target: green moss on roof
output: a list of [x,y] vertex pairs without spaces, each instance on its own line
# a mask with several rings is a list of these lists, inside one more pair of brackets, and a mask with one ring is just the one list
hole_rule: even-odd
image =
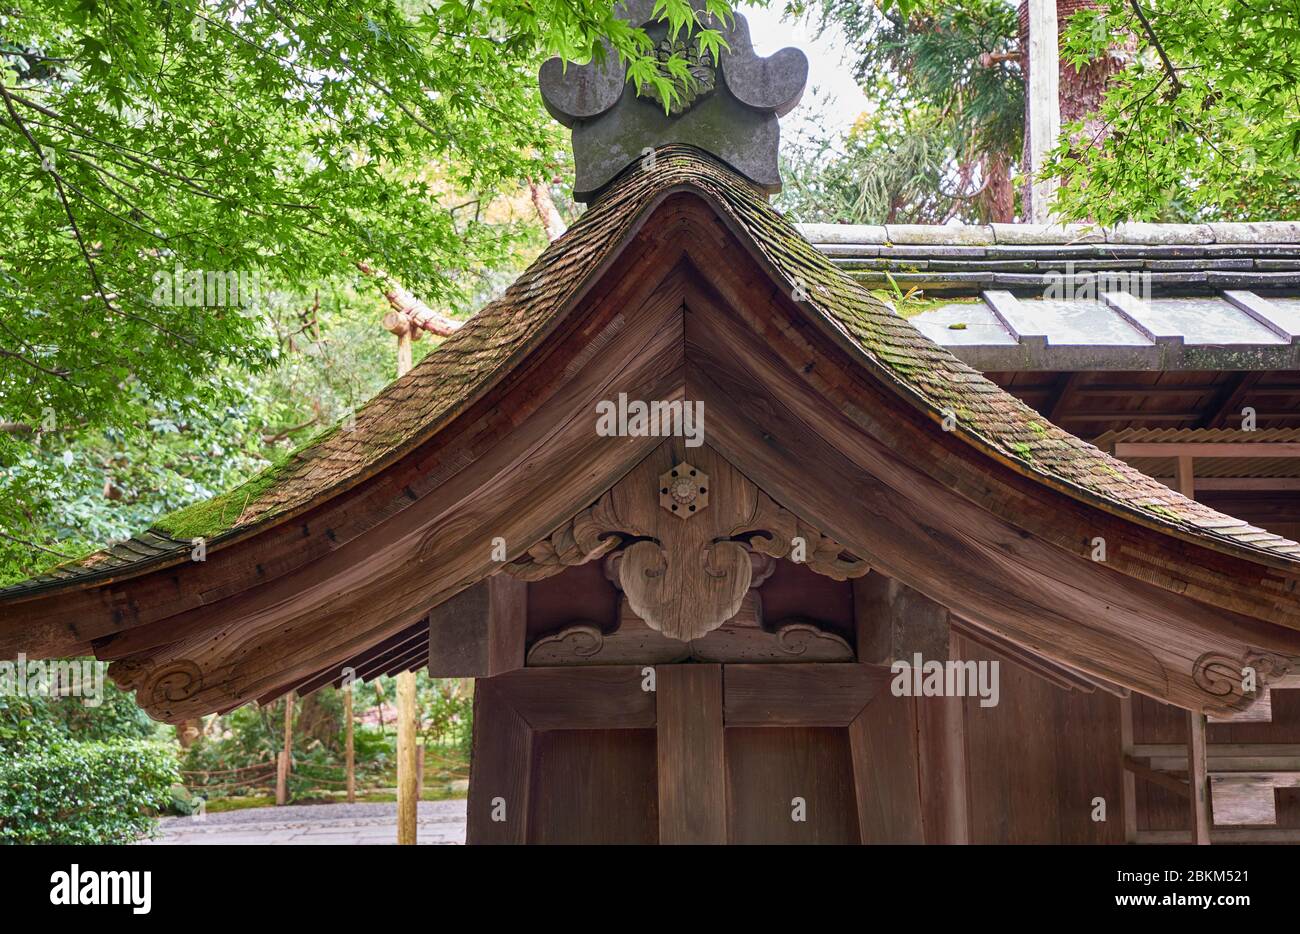
[[[895,309],[902,318],[910,319],[926,311],[957,304],[978,304],[983,300],[977,296],[973,297],[958,297],[924,298],[904,295],[901,299],[888,293],[877,290],[871,293],[884,301],[892,301]],[[961,323],[960,327],[949,325],[951,329],[964,329],[965,325]]]
[[300,453],[320,443],[338,432],[340,426],[335,425],[318,433],[288,453],[277,456],[270,466],[243,483],[226,492],[167,514],[154,522],[153,531],[181,540],[200,538],[210,539],[230,530],[237,522],[248,505],[276,484]]

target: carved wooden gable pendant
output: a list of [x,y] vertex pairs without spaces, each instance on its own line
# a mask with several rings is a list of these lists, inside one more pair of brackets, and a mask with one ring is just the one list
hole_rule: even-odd
[[618,582],[634,612],[656,631],[684,642],[700,638],[736,614],[752,582],[751,550],[777,558],[789,558],[840,581],[868,572],[868,565],[781,507],[708,446],[688,450],[679,438],[665,442],[595,503],[528,550],[528,555],[507,566],[505,571],[527,580],[537,580],[611,553]]

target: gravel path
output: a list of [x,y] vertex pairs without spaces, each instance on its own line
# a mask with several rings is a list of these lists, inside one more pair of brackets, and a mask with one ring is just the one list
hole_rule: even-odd
[[[143,842],[149,845],[208,845],[321,844],[325,845],[396,844],[396,803],[360,803],[355,804],[294,805],[256,808],[205,815],[201,818],[171,817],[161,819],[159,839]],[[465,836],[466,801],[462,800],[419,802],[417,836],[419,844],[463,844]]]

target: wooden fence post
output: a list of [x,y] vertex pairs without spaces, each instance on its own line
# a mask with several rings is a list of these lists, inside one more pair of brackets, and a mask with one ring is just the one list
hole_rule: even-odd
[[350,682],[344,689],[345,748],[346,790],[346,799],[349,804],[356,803],[355,770],[354,729],[353,698],[353,687]]
[[294,692],[290,691],[285,697],[284,720],[284,731],[283,744],[278,761],[276,791],[276,806],[288,804],[288,782],[291,766],[292,735],[294,706]]
[[417,815],[418,789],[416,783],[417,761],[416,753],[417,713],[415,672],[408,671],[397,674],[398,726],[397,757],[397,838],[398,845],[414,845],[417,841]]

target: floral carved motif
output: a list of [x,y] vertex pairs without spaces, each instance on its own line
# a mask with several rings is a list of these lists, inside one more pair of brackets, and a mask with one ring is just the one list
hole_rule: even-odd
[[[507,572],[527,581],[541,580],[564,569],[617,552],[616,581],[636,614],[655,630],[684,643],[701,637],[735,615],[754,582],[756,565],[765,580],[771,569],[767,562],[755,560],[753,553],[805,563],[814,571],[840,581],[866,574],[870,567],[820,531],[778,505],[708,446],[691,451],[692,463],[685,462],[670,440],[597,501],[527,550],[527,555],[506,566]],[[676,479],[684,480],[681,491],[671,487]],[[690,491],[684,488],[686,478],[695,481]]]

